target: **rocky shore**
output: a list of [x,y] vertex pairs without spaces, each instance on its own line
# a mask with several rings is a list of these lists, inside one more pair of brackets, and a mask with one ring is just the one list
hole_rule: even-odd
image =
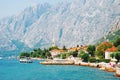
[[47,65],[74,65],[74,61],[72,60],[66,60],[62,61],[58,60],[47,60],[43,62],[40,62],[40,64]]
[[83,66],[87,66],[100,69],[101,70],[103,70],[109,72],[115,72],[115,76],[120,77],[120,64],[116,65],[117,66],[112,66],[108,63],[100,62],[102,63],[89,63],[83,62],[80,60],[45,60],[47,61],[40,62],[40,64],[47,65],[72,65]]

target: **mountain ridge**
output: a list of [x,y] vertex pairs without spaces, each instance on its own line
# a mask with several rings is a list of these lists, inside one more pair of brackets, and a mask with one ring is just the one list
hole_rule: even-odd
[[[52,43],[53,36],[55,39],[56,46],[57,45],[61,47],[65,45],[67,47],[72,47],[77,45],[86,45],[96,43],[97,39],[98,40],[105,35],[111,30],[112,26],[116,20],[116,18],[120,16],[120,10],[119,12],[120,6],[120,1],[118,0],[87,0],[76,0],[70,3],[65,2],[57,4],[58,5],[50,5],[46,3],[42,5],[38,5],[31,7],[27,8],[22,12],[19,15],[13,16],[12,17],[1,20],[0,21],[0,36],[1,34],[0,41],[0,50],[4,49],[5,50],[11,51],[12,50],[16,50],[17,48],[16,44],[13,43],[14,39],[15,40],[22,43],[28,47],[30,48],[43,47],[49,47]],[[22,45],[23,49],[25,48]]]

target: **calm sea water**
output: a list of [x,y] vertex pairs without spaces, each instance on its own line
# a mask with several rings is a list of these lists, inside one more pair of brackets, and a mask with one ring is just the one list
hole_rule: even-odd
[[42,65],[38,63],[41,61],[34,61],[34,62],[30,64],[21,63],[20,64],[18,60],[0,60],[0,80],[120,80],[120,78],[114,76],[114,73],[110,73],[103,71],[101,71],[95,68],[86,67],[78,66],[68,66],[60,65],[62,66],[58,65]]

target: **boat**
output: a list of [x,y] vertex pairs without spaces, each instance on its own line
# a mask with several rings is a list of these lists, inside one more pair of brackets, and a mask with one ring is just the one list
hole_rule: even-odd
[[24,57],[19,59],[20,63],[32,63],[32,60],[28,57]]
[[0,61],[1,60],[4,58],[0,57]]

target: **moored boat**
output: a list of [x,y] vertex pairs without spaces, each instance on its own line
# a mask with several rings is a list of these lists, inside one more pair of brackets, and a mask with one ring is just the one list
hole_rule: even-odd
[[0,61],[1,60],[4,58],[0,57]]
[[22,63],[32,63],[32,60],[28,57],[22,57],[24,58],[20,58],[19,61]]

